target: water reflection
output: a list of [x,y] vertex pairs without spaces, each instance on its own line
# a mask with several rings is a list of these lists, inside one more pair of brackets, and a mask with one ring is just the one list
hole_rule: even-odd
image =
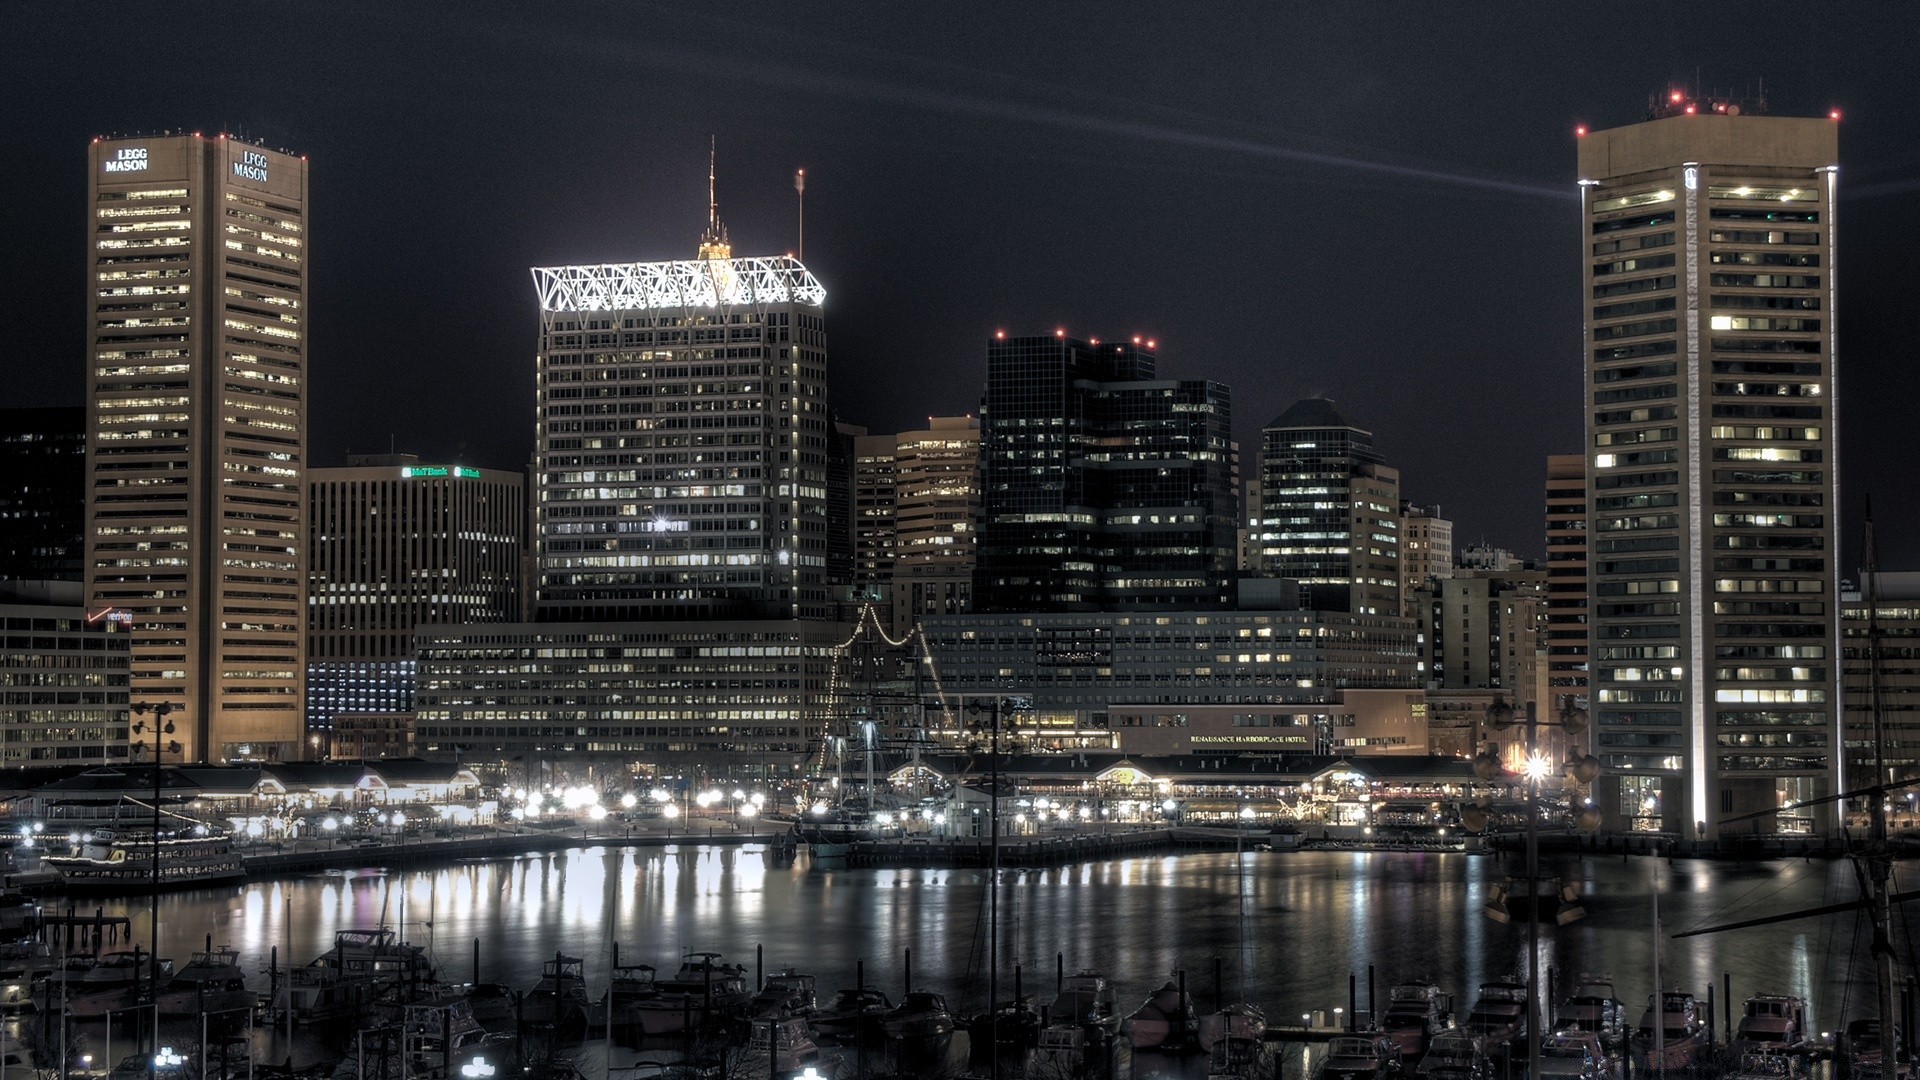
[[[607,979],[615,940],[623,960],[673,968],[684,951],[712,949],[749,965],[762,945],[768,970],[790,965],[819,974],[823,990],[852,983],[855,960],[865,959],[868,980],[898,995],[906,948],[912,948],[915,983],[946,991],[958,1008],[983,1008],[988,959],[984,872],[976,869],[813,869],[772,863],[763,848],[685,847],[625,849],[596,847],[400,872],[335,872],[229,890],[168,895],[161,902],[162,951],[182,961],[208,935],[240,950],[263,991],[269,951],[303,964],[328,948],[337,930],[388,923],[434,951],[447,977],[470,980],[476,939],[483,979],[528,986],[556,950],[583,957],[596,995]],[[1369,964],[1381,999],[1393,982],[1424,976],[1440,981],[1466,1007],[1478,982],[1526,968],[1524,925],[1495,925],[1479,912],[1503,873],[1496,860],[1436,853],[1250,853],[1142,857],[1006,874],[1001,910],[1003,982],[1020,963],[1029,988],[1050,994],[1055,964],[1103,969],[1115,980],[1125,1009],[1180,967],[1203,1006],[1214,1002],[1213,957],[1221,956],[1228,996],[1246,996],[1280,1018],[1346,1003],[1348,974],[1357,972],[1363,1004]],[[1666,979],[1704,995],[1727,972],[1737,998],[1765,991],[1806,996],[1821,1027],[1838,1027],[1843,1000],[1857,1013],[1871,997],[1866,965],[1851,960],[1866,938],[1849,915],[1665,944]],[[1542,927],[1542,962],[1565,984],[1582,972],[1611,973],[1635,1010],[1650,990],[1652,860],[1589,859],[1555,866],[1550,872],[1582,885],[1589,917],[1567,928]],[[1660,864],[1663,922],[1669,931],[1852,898],[1853,874],[1845,863],[1676,864]],[[135,941],[147,939],[146,903],[137,899],[103,906],[133,919]]]

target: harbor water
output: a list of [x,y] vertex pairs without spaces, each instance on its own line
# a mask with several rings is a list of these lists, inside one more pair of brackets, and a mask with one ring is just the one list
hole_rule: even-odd
[[[828,868],[776,860],[765,846],[581,847],[450,865],[330,872],[160,897],[160,953],[182,963],[207,939],[239,950],[255,987],[267,991],[269,952],[303,965],[329,948],[336,930],[390,925],[433,952],[443,979],[463,982],[478,978],[527,989],[557,951],[582,958],[594,998],[606,987],[616,940],[622,963],[648,963],[670,973],[686,951],[717,951],[753,972],[758,947],[769,972],[789,966],[818,975],[822,998],[853,983],[862,960],[866,982],[900,999],[909,949],[914,988],[945,992],[957,1013],[986,1007],[988,964],[987,873],[979,869]],[[1002,873],[999,967],[1002,997],[1011,995],[1016,964],[1026,991],[1043,1003],[1052,994],[1057,955],[1069,972],[1090,967],[1109,975],[1123,1015],[1180,969],[1200,1011],[1244,999],[1262,1007],[1272,1025],[1299,1024],[1303,1014],[1349,1009],[1350,975],[1359,1009],[1367,1009],[1369,968],[1381,1007],[1393,983],[1428,977],[1450,992],[1463,1015],[1480,981],[1526,971],[1526,926],[1492,921],[1482,911],[1507,874],[1497,857],[1427,852],[1247,852],[1152,855]],[[1588,915],[1566,927],[1541,926],[1541,968],[1556,971],[1563,994],[1581,973],[1609,973],[1636,1019],[1651,988],[1655,890],[1666,933],[1856,899],[1854,871],[1847,862],[1783,860],[1742,863],[1568,855],[1544,860],[1543,872],[1577,888]],[[1735,1002],[1757,993],[1793,994],[1810,1001],[1812,1031],[1835,1030],[1873,1008],[1865,917],[1849,913],[1663,943],[1663,980],[1705,997],[1729,977]],[[133,941],[146,946],[150,924],[145,896],[104,901],[49,898],[47,908],[130,918]],[[339,1034],[301,1029],[290,1047],[297,1063],[338,1054]],[[608,1051],[591,1041],[574,1055],[587,1077],[604,1076]],[[284,1061],[290,1051],[283,1034],[259,1034],[261,1060]],[[1896,911],[1895,948],[1908,959],[1903,913]],[[630,1065],[634,1053],[616,1047],[611,1065]]]

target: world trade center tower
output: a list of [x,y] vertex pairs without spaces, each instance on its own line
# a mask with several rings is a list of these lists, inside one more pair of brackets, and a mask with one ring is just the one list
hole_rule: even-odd
[[1583,281],[1594,748],[1604,767],[1598,793],[1608,829],[1668,832],[1690,838],[1826,831],[1833,809],[1803,803],[1841,790],[1834,282],[1837,125],[1832,119],[1759,116],[1751,103],[1692,99],[1679,93],[1657,100],[1649,121],[1584,135],[1579,141]]

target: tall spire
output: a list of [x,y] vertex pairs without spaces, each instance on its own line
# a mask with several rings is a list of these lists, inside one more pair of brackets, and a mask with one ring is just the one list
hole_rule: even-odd
[[725,260],[731,258],[731,248],[725,228],[718,218],[716,179],[717,138],[710,136],[709,189],[709,222],[699,248],[699,258],[703,260]]

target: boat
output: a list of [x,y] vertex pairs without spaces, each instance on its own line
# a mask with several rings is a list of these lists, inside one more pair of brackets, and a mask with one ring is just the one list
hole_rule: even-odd
[[[1680,990],[1668,990],[1651,999],[1632,1040],[1631,1051],[1636,1068],[1675,1070],[1690,1068],[1709,1050],[1706,1024],[1693,994]],[[1656,1022],[1664,1037],[1655,1043]]]
[[1803,1075],[1803,1071],[1794,1058],[1783,1055],[1757,1052],[1741,1053],[1723,1075],[1723,1080],[1794,1080]]
[[1026,1076],[1040,1080],[1072,1080],[1083,1075],[1088,1067],[1087,1056],[1088,1042],[1087,1031],[1081,1024],[1072,1022],[1054,1022],[1042,1029],[1037,1046],[1028,1055]]
[[837,1076],[841,1055],[822,1050],[813,1037],[804,1018],[798,1016],[751,1023],[747,1046],[743,1056],[730,1071],[730,1075],[745,1077],[784,1077],[807,1073],[823,1077]]
[[1480,985],[1478,997],[1464,1025],[1465,1030],[1474,1038],[1477,1049],[1483,1054],[1491,1056],[1506,1049],[1513,1042],[1526,1036],[1528,991],[1524,982],[1513,976],[1504,976]]
[[487,1028],[496,1030],[513,1028],[517,1025],[518,1011],[515,991],[506,984],[482,982],[465,986],[469,1006],[474,1019]]
[[758,1020],[781,1019],[812,1016],[817,1007],[815,976],[788,969],[767,976],[761,988],[750,1001],[747,1008],[748,1018]]
[[521,1002],[522,1018],[525,1023],[550,1029],[558,1039],[577,1039],[585,1035],[592,1006],[584,984],[584,960],[556,952],[553,959],[544,963],[540,979]]
[[12,940],[31,936],[39,931],[41,918],[41,907],[33,898],[9,885],[0,889],[0,939]]
[[1333,1038],[1329,1043],[1327,1054],[1315,1068],[1312,1075],[1315,1080],[1384,1080],[1394,1072],[1399,1057],[1394,1047],[1385,1037],[1377,1035],[1345,1035]]
[[1445,1028],[1446,996],[1437,984],[1422,981],[1400,984],[1390,988],[1388,1004],[1379,1026],[1381,1031],[1393,1044],[1403,1059],[1416,1059],[1425,1051],[1429,1038]]
[[881,1017],[892,1010],[892,1003],[883,992],[874,988],[841,989],[827,1005],[816,1010],[811,1019],[811,1025],[819,1037],[843,1041],[856,1039],[869,1032],[878,1032]]
[[657,996],[658,990],[655,978],[656,970],[652,965],[617,965],[612,972],[607,1001],[609,1022],[616,1031],[634,1029],[642,1026],[637,1007],[639,1002]]
[[1178,983],[1170,980],[1157,990],[1122,1023],[1122,1030],[1132,1049],[1181,1049],[1194,1036],[1196,1027],[1191,1002]]
[[1091,1036],[1110,1036],[1117,1030],[1120,1018],[1115,1014],[1113,993],[1105,977],[1093,970],[1082,970],[1063,979],[1058,994],[1042,1009],[1048,1025],[1072,1024],[1086,1028]]
[[157,966],[150,962],[150,955],[137,948],[132,951],[105,954],[77,971],[71,965],[66,973],[66,1013],[70,1019],[78,1021],[98,1020],[116,1012],[153,1001],[147,996],[154,985],[166,986],[173,977],[172,961],[162,957]]
[[796,840],[812,845],[815,858],[830,854],[822,849],[872,840],[898,839],[905,835],[902,815],[896,811],[885,808],[864,797],[854,796],[828,807],[819,807],[796,820],[792,831]]
[[956,1027],[954,1017],[944,997],[938,993],[923,991],[911,991],[905,995],[901,1003],[880,1017],[881,1032],[888,1038],[904,1040],[940,1038],[952,1034]]
[[1020,996],[1003,1003],[997,1010],[976,1015],[968,1023],[970,1055],[977,1061],[986,1061],[988,1047],[997,1045],[1002,1053],[1024,1058],[1027,1052],[1037,1047],[1045,1022],[1039,1011],[1033,1008],[1028,997]]
[[334,946],[307,965],[288,969],[288,1002],[296,1022],[305,1023],[355,1016],[389,988],[402,983],[417,985],[433,982],[433,965],[422,948],[397,941],[394,930],[384,928],[336,930]]
[[180,968],[157,997],[161,1017],[227,1016],[231,1019],[242,1020],[258,1003],[258,996],[247,988],[245,974],[240,965],[238,952],[225,946],[195,952],[188,964]]
[[1732,1041],[1732,1051],[1736,1057],[1746,1054],[1779,1055],[1796,1051],[1803,1046],[1807,1038],[1806,1023],[1807,1007],[1804,999],[1793,996],[1771,995],[1756,995],[1746,1001]]
[[[1885,1045],[1879,1020],[1875,1018],[1864,1018],[1850,1021],[1842,1034],[1838,1050],[1844,1072],[1836,1068],[1835,1077],[1849,1075],[1867,1080],[1879,1074]],[[1898,1062],[1904,1055],[1901,1032],[1896,1025],[1894,1033],[1894,1053]]]
[[1461,1030],[1449,1029],[1434,1036],[1414,1073],[1421,1080],[1473,1080],[1482,1073],[1485,1060],[1477,1051],[1473,1037]]
[[751,999],[744,969],[737,965],[722,964],[718,952],[687,953],[675,975],[667,979],[655,978],[655,994],[633,1000],[629,1010],[643,1033],[649,1035],[670,1034],[694,1029],[739,1012]]
[[1554,1024],[1555,1030],[1577,1030],[1595,1032],[1605,1045],[1617,1045],[1625,1034],[1625,1007],[1616,994],[1610,975],[1582,974],[1572,995],[1556,1009]]
[[1197,1038],[1201,1049],[1211,1055],[1219,1048],[1252,1046],[1256,1048],[1263,1044],[1267,1033],[1267,1020],[1264,1012],[1256,1006],[1246,1003],[1236,1003],[1201,1018],[1198,1025]]
[[1540,1080],[1604,1080],[1610,1069],[1608,1058],[1597,1033],[1583,1030],[1565,1032],[1548,1036],[1541,1040],[1539,1074]]
[[[43,861],[61,875],[63,891],[71,894],[94,893],[124,894],[149,891],[155,887],[155,852],[153,823],[140,823],[128,818],[84,834],[68,854],[46,856]],[[158,887],[162,889],[193,888],[241,880],[246,875],[239,855],[234,851],[229,834],[203,823],[169,813],[163,817],[160,831]]]

